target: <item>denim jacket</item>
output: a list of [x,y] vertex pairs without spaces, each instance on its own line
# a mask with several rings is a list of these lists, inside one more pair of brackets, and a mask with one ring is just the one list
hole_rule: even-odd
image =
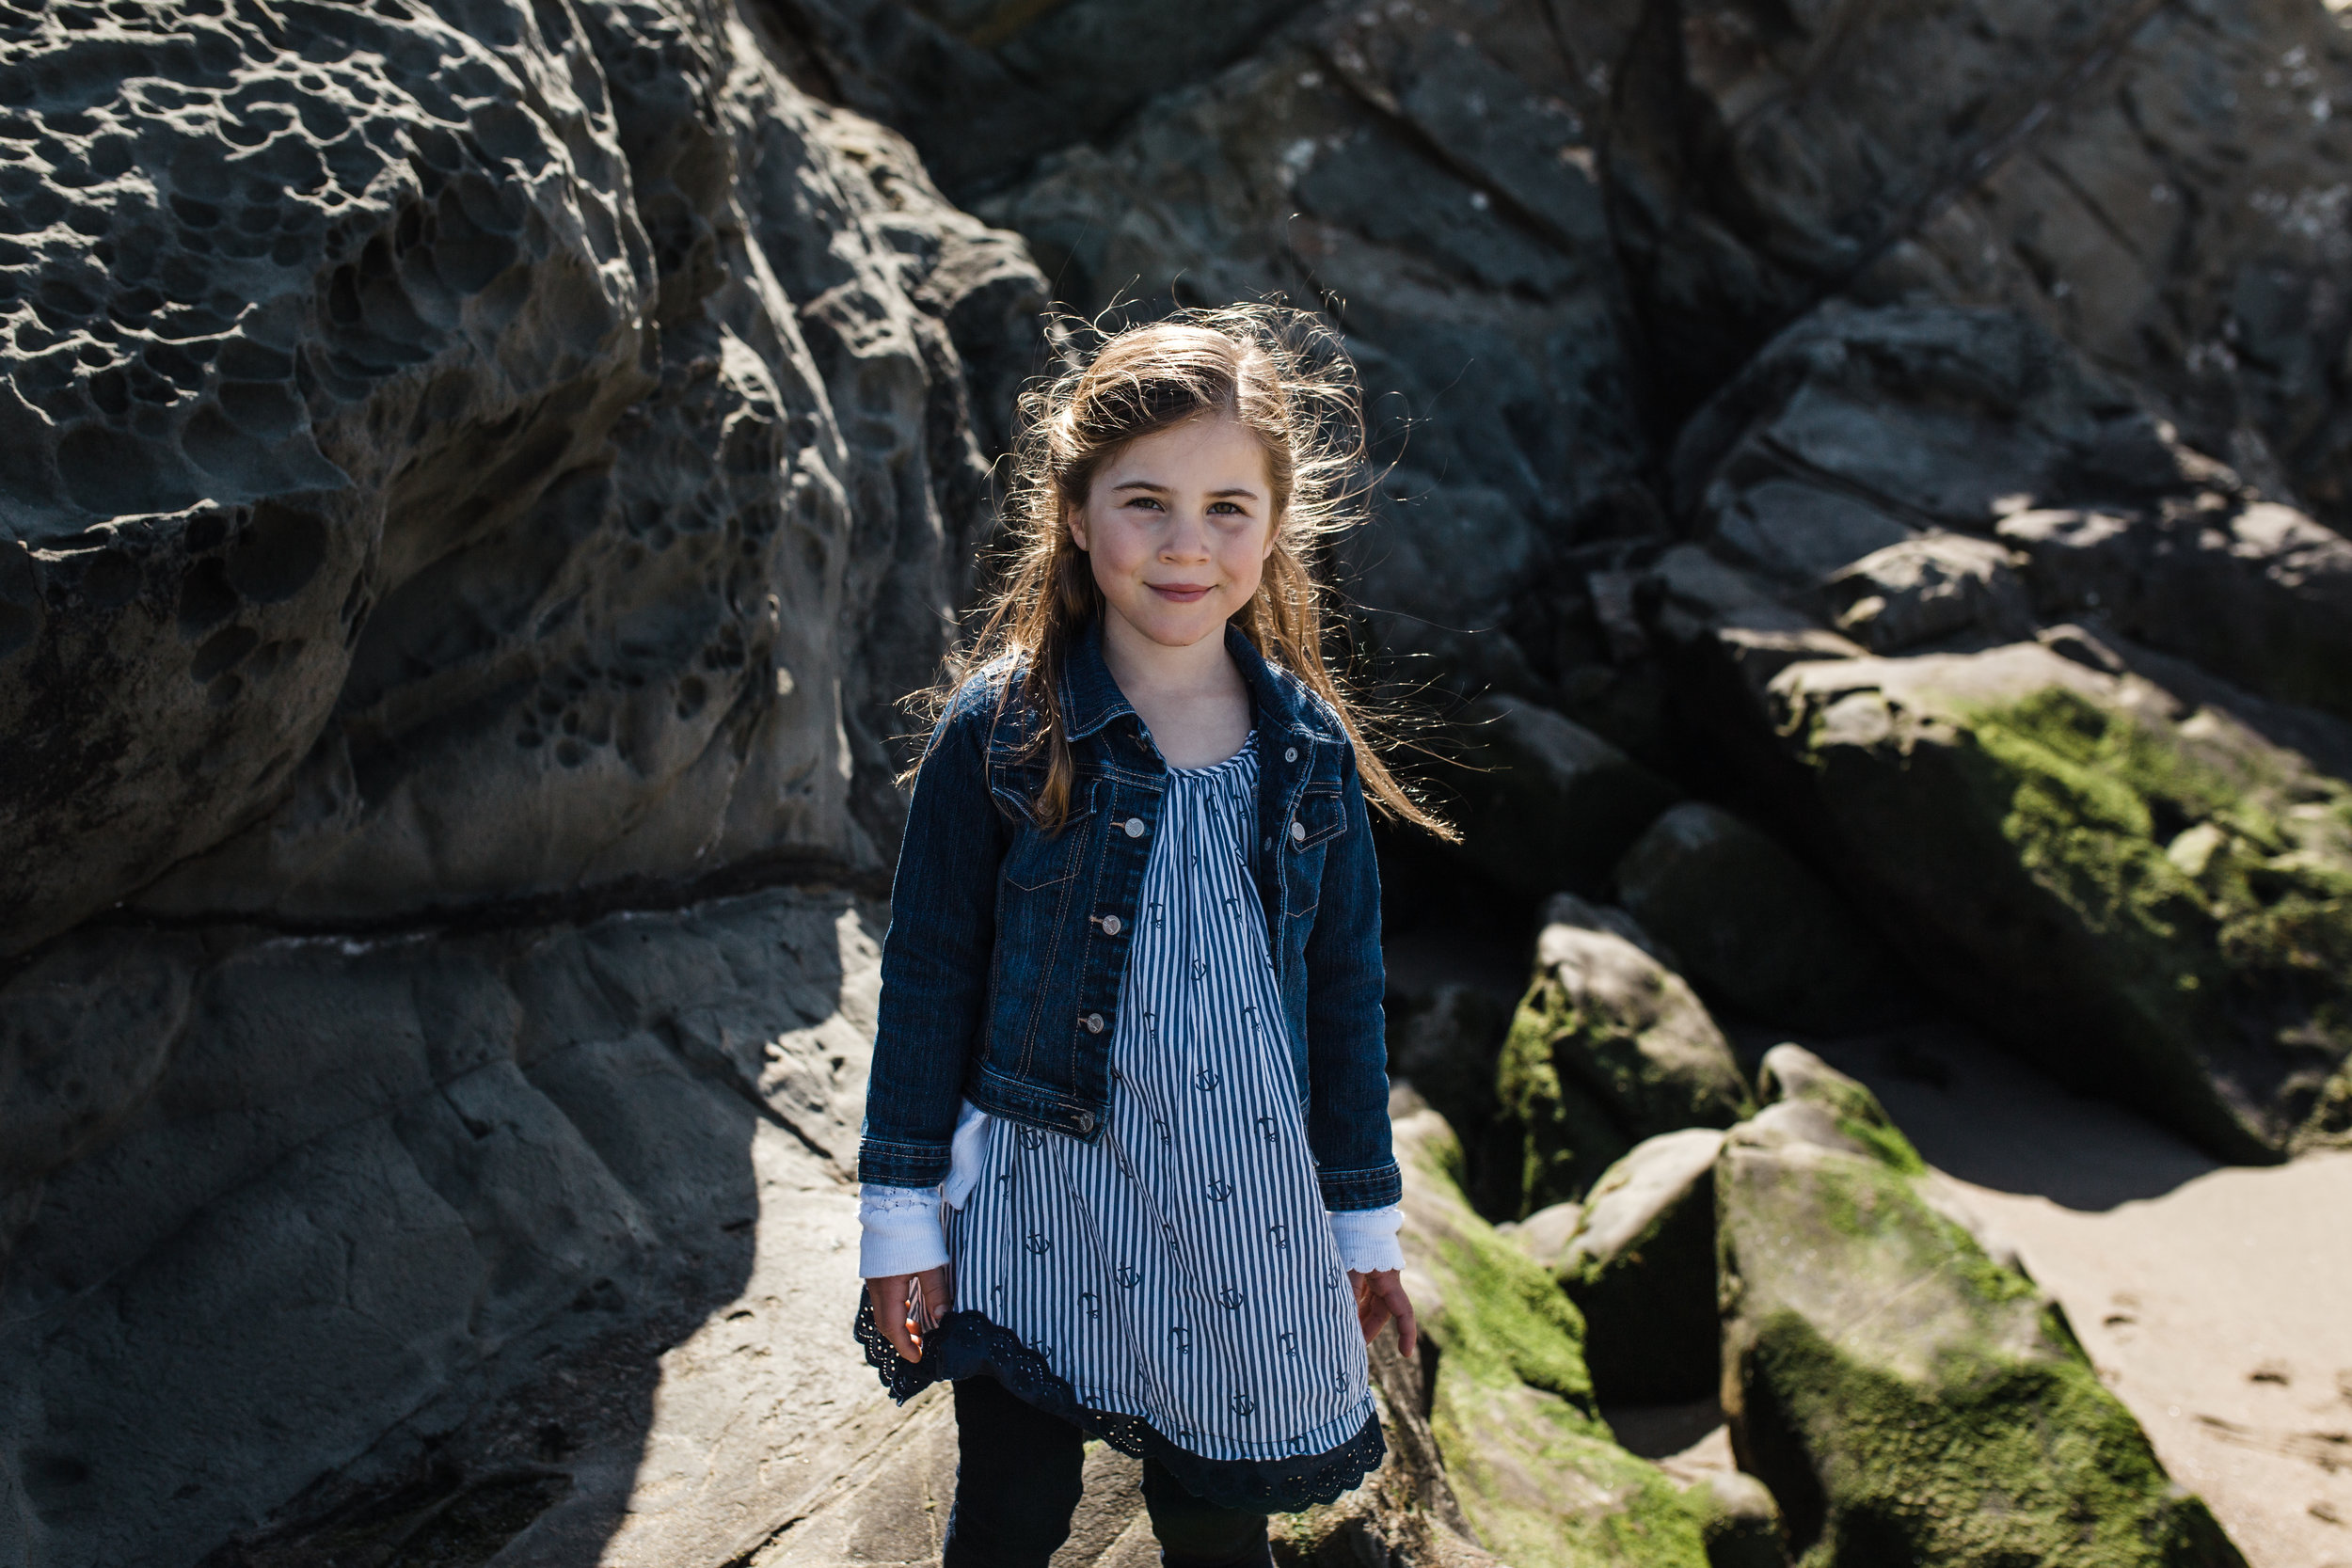
[[[966,682],[939,723],[918,774],[895,879],[858,1174],[867,1183],[927,1188],[946,1179],[961,1100],[995,1116],[1093,1143],[1109,1121],[1109,1055],[1144,871],[1158,822],[1168,767],[1104,664],[1099,621],[1068,654],[1060,697],[1076,768],[1066,822],[1049,834],[1031,816],[1044,763],[1023,752],[1037,718],[1019,698],[1016,667],[999,664]],[[1226,642],[1250,690],[1260,764],[1254,875],[1283,1004],[1294,1076],[1327,1209],[1384,1208],[1402,1196],[1388,1124],[1377,870],[1353,748],[1334,712],[1290,673],[1268,665],[1235,628]]]

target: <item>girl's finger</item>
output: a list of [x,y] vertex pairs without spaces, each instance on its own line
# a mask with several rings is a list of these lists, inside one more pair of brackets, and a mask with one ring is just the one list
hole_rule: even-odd
[[1398,1343],[1401,1354],[1409,1359],[1416,1354],[1418,1335],[1416,1316],[1409,1300],[1400,1285],[1395,1290],[1395,1314],[1398,1323]]
[[906,1275],[892,1279],[879,1279],[867,1282],[869,1304],[877,1323],[897,1353],[907,1361],[919,1361],[922,1354],[919,1340],[907,1329],[905,1309]]

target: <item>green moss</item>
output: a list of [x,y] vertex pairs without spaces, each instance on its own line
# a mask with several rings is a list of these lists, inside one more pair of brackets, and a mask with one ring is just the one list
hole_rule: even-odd
[[1429,1137],[1411,1151],[1415,1184],[1444,1205],[1443,1226],[1429,1226],[1427,1209],[1415,1202],[1430,1252],[1423,1259],[1443,1300],[1424,1324],[1440,1353],[1429,1422],[1457,1497],[1486,1549],[1518,1568],[1705,1568],[1700,1519],[1661,1470],[1618,1447],[1597,1412],[1583,1354],[1583,1320],[1546,1272],[1470,1211],[1447,1175],[1460,1164],[1453,1138]]
[[[2093,932],[2126,942],[2158,1006],[2174,1006],[2180,993],[2202,991],[2229,969],[2283,971],[2341,981],[2352,969],[2352,863],[2340,858],[2352,836],[2352,790],[2314,775],[2290,777],[2251,753],[2205,754],[2179,735],[2058,687],[2006,706],[1967,712],[1976,746],[2008,800],[2001,829],[2037,881],[2061,897]],[[2207,843],[2185,867],[2166,852],[2197,824],[2208,827]]]
[[1518,1147],[1516,1179],[1488,1194],[1490,1211],[1520,1218],[1548,1204],[1581,1196],[1597,1177],[1634,1143],[1581,1079],[1562,1074],[1562,1057],[1590,1054],[1594,1033],[1582,1012],[1548,982],[1538,986],[1518,1010],[1497,1066],[1496,1094],[1502,1109],[1505,1137]]
[[1549,1204],[1581,1198],[1611,1164],[1645,1137],[1692,1126],[1729,1127],[1754,1110],[1739,1068],[1702,1006],[1680,980],[1658,968],[1660,1006],[1654,1020],[1620,1019],[1582,1006],[1552,975],[1540,974],[1516,1012],[1497,1065],[1496,1094],[1502,1112],[1501,1135],[1518,1147],[1517,1189],[1482,1193],[1486,1212],[1520,1218]]
[[2307,1099],[2352,1047],[2352,787],[2209,726],[2160,724],[2060,687],[2004,705],[1963,708],[1966,770],[2030,879],[2058,903],[2086,944],[2073,949],[2066,961],[2092,965],[2078,989],[2122,1006],[2115,1027],[2159,1049],[2137,1057],[2152,1074],[2199,1082],[2213,1041],[2230,1038],[2316,1061],[2319,1070],[2286,1082],[2268,1138],[2285,1142],[2312,1111]]
[[2046,1354],[2024,1359],[1946,1359],[1926,1389],[1846,1357],[1800,1315],[1783,1312],[1761,1323],[1754,1354],[1819,1467],[1825,1502],[1817,1541],[1802,1560],[1804,1568],[1859,1568],[1903,1561],[1973,1566],[2031,1562],[2052,1568],[2211,1568],[2236,1561],[2201,1502],[2171,1488],[2138,1426],[2068,1343],[2052,1342]]

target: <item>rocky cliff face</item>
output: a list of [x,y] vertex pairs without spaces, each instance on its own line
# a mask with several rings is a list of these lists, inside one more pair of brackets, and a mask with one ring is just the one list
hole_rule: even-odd
[[[854,1122],[882,914],[853,890],[880,890],[897,829],[895,700],[933,670],[992,504],[986,464],[1017,377],[1034,368],[1042,282],[1020,242],[949,207],[898,136],[792,87],[761,16],[721,5],[465,5],[300,9],[52,4],[0,15],[7,333],[0,529],[0,1075],[1,1562],[191,1561],[371,1447],[448,1431],[435,1401],[498,1385],[497,1353],[577,1343],[734,1295],[746,1279],[763,1127],[840,1181]],[[572,1447],[641,1438],[644,1402],[609,1418],[569,1416]]]
[[[1625,902],[1677,950],[1619,942],[1720,1046],[1708,1006],[1772,1025],[1950,1006],[2077,1085],[2131,1100],[2233,1157],[2268,1159],[2352,1138],[2352,406],[2344,275],[2352,45],[2333,8],[2301,0],[2004,4],[1207,0],[385,0],[361,8],[25,0],[0,8],[0,1565],[296,1560],[328,1536],[486,1560],[749,1561],[810,1509],[869,1557],[835,1482],[875,1439],[869,1391],[829,1355],[777,1349],[831,1311],[883,888],[899,818],[894,700],[929,678],[971,582],[1016,384],[1045,362],[1042,306],[1128,314],[1274,292],[1331,313],[1362,364],[1380,439],[1378,515],[1335,564],[1388,671],[1467,700],[1465,743],[1505,769],[1455,784],[1468,854],[1392,866],[1445,889],[1403,910],[1521,941],[1548,893]],[[1447,1035],[1504,1004],[1432,1008],[1427,1087],[1465,1127],[1503,1102],[1567,1187],[1533,1195],[1517,1148],[1455,1172],[1490,1209],[1570,1196],[1660,1122],[1566,1116],[1609,996],[1554,983],[1532,1048]],[[1522,1467],[1440,1400],[1431,1418],[1470,1512],[1536,1557],[1582,1550],[1498,1481]],[[1574,1474],[1598,1488],[1630,1463],[1579,1414]],[[1370,1513],[1298,1552],[1407,1548]],[[1769,955],[1825,942],[1856,957],[1816,975]]]
[[668,883],[768,854],[884,865],[895,821],[889,703],[930,670],[990,499],[951,323],[984,349],[977,375],[996,404],[993,343],[1021,371],[1041,282],[1019,245],[948,208],[896,137],[807,100],[781,77],[747,21],[724,8],[396,8],[274,28],[199,9],[147,24],[61,5],[15,24],[8,45],[11,200],[8,681],[9,783],[0,837],[22,879],[0,939],[15,952],[119,901],[183,919],[233,911],[338,924],[638,879]]

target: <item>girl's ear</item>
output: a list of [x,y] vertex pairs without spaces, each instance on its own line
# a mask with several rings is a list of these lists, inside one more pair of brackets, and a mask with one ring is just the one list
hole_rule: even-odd
[[1085,510],[1082,506],[1073,506],[1065,502],[1061,504],[1063,522],[1075,546],[1083,552],[1089,549],[1086,522]]

